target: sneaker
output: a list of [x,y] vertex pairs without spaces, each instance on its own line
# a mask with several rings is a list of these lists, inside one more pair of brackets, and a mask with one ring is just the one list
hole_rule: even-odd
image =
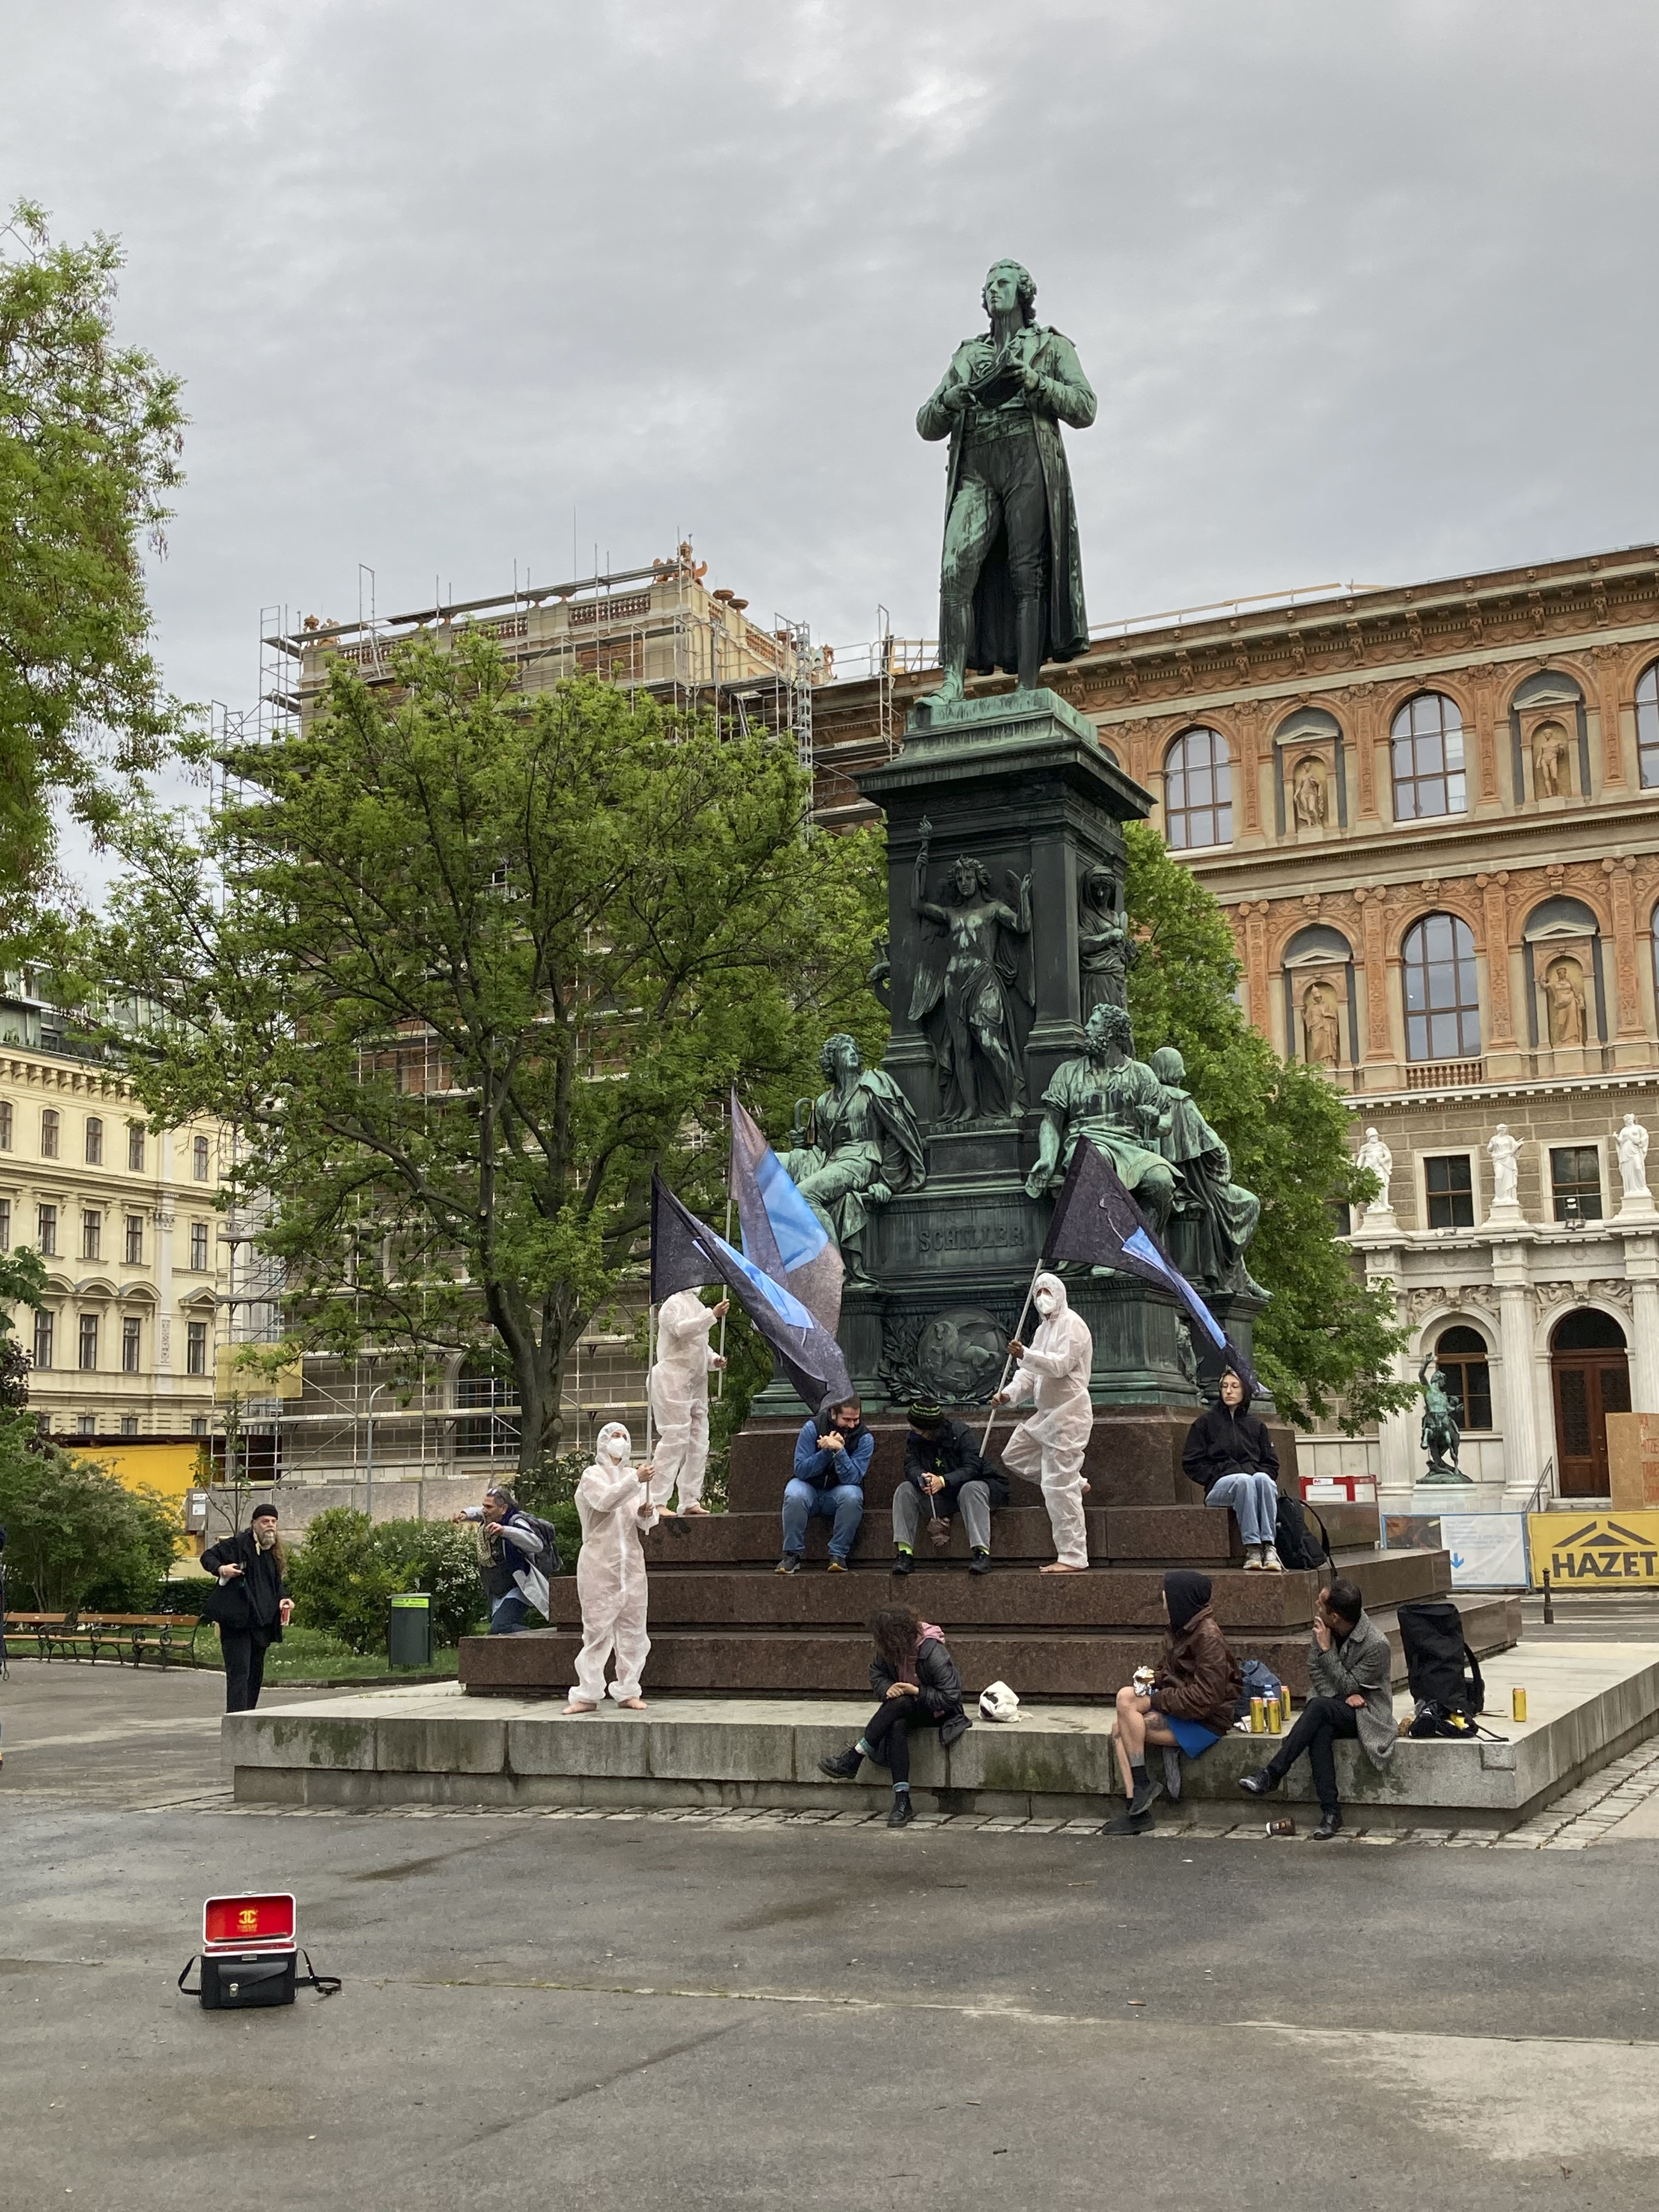
[[799,1556],[785,1553],[781,1557],[775,1571],[781,1575],[793,1575],[801,1571],[801,1560]]
[[829,1563],[827,1571],[830,1573],[845,1573],[848,1571],[848,1564],[844,1561],[831,1558]]
[[896,1577],[907,1576],[914,1571],[915,1561],[911,1551],[901,1549],[896,1552],[894,1562],[890,1571],[891,1575]]
[[1136,1791],[1128,1802],[1127,1812],[1130,1818],[1139,1818],[1147,1813],[1152,1804],[1164,1790],[1164,1784],[1148,1778]]
[[983,1575],[991,1571],[993,1564],[991,1555],[986,1550],[975,1550],[971,1558],[968,1571],[972,1575]]
[[1322,1813],[1319,1825],[1311,1831],[1311,1841],[1324,1841],[1332,1839],[1342,1831],[1343,1824],[1340,1808]]
[[1239,1778],[1238,1786],[1243,1791],[1254,1796],[1262,1796],[1274,1791],[1279,1785],[1279,1779],[1265,1767]]
[[886,1823],[888,1828],[897,1828],[908,1824],[914,1817],[909,1791],[895,1791],[893,1804]]
[[1284,1572],[1283,1564],[1273,1545],[1268,1544],[1264,1547],[1261,1564],[1267,1571]]
[[862,1762],[862,1754],[855,1746],[842,1753],[824,1757],[818,1763],[819,1771],[832,1778],[850,1780],[856,1778]]

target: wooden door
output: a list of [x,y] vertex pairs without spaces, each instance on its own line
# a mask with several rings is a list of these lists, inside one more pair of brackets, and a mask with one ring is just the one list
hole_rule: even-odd
[[1625,1352],[1609,1349],[1553,1352],[1552,1359],[1559,1493],[1564,1497],[1607,1497],[1609,1485],[1606,1414],[1630,1411],[1628,1370]]

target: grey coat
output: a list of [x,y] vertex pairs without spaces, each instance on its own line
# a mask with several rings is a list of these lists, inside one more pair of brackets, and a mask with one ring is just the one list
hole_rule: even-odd
[[1375,1766],[1385,1766],[1392,1756],[1397,1739],[1391,1686],[1392,1653],[1386,1637],[1363,1612],[1352,1631],[1328,1652],[1321,1650],[1316,1638],[1310,1640],[1309,1671],[1315,1694],[1345,1699],[1353,1694],[1364,1694],[1366,1703],[1356,1715],[1359,1742]]

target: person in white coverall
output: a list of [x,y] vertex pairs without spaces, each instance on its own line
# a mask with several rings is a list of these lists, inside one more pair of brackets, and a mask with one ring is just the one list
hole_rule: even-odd
[[605,1666],[614,1650],[616,1676],[609,1692],[624,1708],[643,1709],[640,1677],[651,1645],[647,1631],[647,1583],[641,1535],[657,1519],[647,1493],[653,1468],[633,1465],[630,1432],[622,1423],[609,1423],[600,1429],[594,1462],[585,1470],[574,1493],[583,1538],[575,1572],[584,1633],[566,1714],[592,1713],[606,1694]]
[[701,1498],[709,1449],[708,1376],[726,1364],[710,1346],[710,1330],[727,1310],[728,1300],[706,1308],[695,1289],[672,1292],[658,1309],[657,1356],[647,1383],[650,1406],[657,1430],[649,1492],[652,1504],[662,1512],[678,1484],[679,1511],[700,1516],[707,1513]]
[[1081,1317],[1070,1310],[1066,1291],[1057,1276],[1044,1272],[1036,1278],[1033,1299],[1040,1321],[1030,1346],[1013,1338],[1008,1349],[1020,1362],[1007,1389],[997,1393],[994,1403],[1011,1406],[1034,1400],[1036,1412],[1016,1427],[1001,1454],[1005,1467],[1024,1476],[1039,1475],[1058,1556],[1042,1573],[1082,1571],[1089,1565],[1083,1495],[1089,1486],[1080,1473],[1094,1419],[1089,1386],[1092,1361],[1092,1335]]

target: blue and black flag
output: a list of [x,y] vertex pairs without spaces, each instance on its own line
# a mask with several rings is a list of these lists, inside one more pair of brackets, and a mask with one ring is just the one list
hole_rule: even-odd
[[781,1284],[693,1216],[653,1173],[651,1297],[654,1304],[676,1291],[717,1284],[730,1291],[775,1353],[809,1410],[817,1412],[827,1400],[835,1403],[854,1395],[841,1346],[804,1304]]
[[1219,1358],[1236,1369],[1254,1395],[1261,1389],[1250,1363],[1224,1331],[1195,1288],[1174,1266],[1138,1205],[1107,1158],[1085,1139],[1079,1139],[1057,1200],[1042,1251],[1046,1262],[1065,1261],[1109,1267],[1162,1287],[1178,1297]]
[[769,1276],[785,1284],[832,1336],[838,1325],[844,1267],[837,1247],[738,1097],[734,1085],[731,1098],[731,1191],[740,1221],[744,1252]]

